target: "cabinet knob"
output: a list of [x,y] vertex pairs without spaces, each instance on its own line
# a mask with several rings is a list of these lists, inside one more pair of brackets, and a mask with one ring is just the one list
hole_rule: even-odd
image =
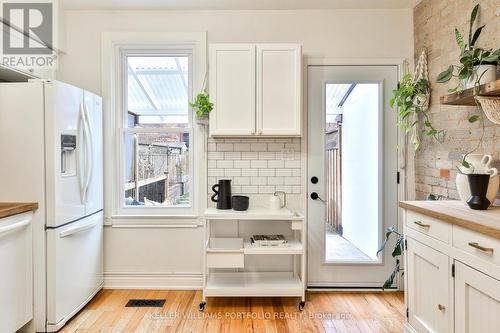
[[441,304],[438,304],[438,308],[440,311],[444,311],[445,310],[445,306]]
[[262,130],[258,130],[258,133],[259,135],[262,134]]

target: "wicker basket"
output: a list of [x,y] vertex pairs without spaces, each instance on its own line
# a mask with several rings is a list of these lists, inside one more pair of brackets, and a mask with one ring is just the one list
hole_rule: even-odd
[[489,120],[496,124],[500,124],[500,96],[476,96],[475,98],[477,99],[481,106],[483,110],[483,111]]

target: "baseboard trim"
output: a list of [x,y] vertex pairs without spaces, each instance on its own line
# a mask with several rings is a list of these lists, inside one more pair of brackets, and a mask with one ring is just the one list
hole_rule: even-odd
[[129,272],[111,273],[104,273],[104,289],[157,289],[180,290],[197,290],[202,289],[203,282],[201,274],[179,274],[157,273],[143,273]]

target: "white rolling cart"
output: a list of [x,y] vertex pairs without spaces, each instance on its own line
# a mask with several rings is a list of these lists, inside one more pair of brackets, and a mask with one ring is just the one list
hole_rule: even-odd
[[[206,297],[300,297],[298,307],[301,312],[305,306],[306,242],[306,229],[304,216],[285,208],[274,210],[256,208],[241,212],[232,210],[218,210],[214,208],[208,208],[205,212],[205,247],[203,263],[203,299],[199,306],[200,312],[206,308]],[[288,247],[256,247],[251,244],[248,235],[240,235],[240,223],[262,222],[263,221],[270,223],[277,222],[288,222],[290,228],[287,235]],[[283,255],[292,256],[293,268],[289,271],[245,271],[245,259],[246,255],[260,255],[264,261],[268,255]],[[211,225],[215,223],[236,223],[236,237],[218,237],[215,228]]]

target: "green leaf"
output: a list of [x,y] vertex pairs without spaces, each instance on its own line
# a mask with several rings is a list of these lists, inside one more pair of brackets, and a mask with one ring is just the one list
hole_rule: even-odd
[[469,123],[473,123],[479,120],[480,118],[480,116],[478,115],[474,115],[468,118]]
[[457,28],[455,28],[455,36],[457,44],[463,53],[465,46],[464,42],[463,37]]
[[437,82],[439,83],[443,83],[447,82],[452,78],[454,67],[455,66],[451,65],[447,69],[439,74],[437,78]]
[[471,47],[475,45],[475,43],[479,37],[481,33],[481,32],[485,26],[484,24],[483,26],[479,27],[475,32],[470,43],[470,45]]
[[461,165],[466,168],[469,169],[471,166],[465,159],[461,161]]
[[472,30],[475,20],[476,20],[479,8],[479,4],[477,4],[473,9],[471,13],[469,29],[469,37],[468,42],[469,40],[469,46],[471,47],[473,46],[472,41]]

